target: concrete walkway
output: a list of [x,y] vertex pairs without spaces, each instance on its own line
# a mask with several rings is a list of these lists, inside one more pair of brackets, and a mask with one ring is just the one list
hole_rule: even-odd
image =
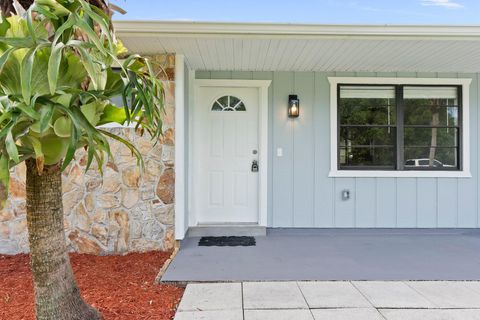
[[231,283],[189,284],[179,307],[175,320],[480,320],[480,282],[382,282],[378,281],[368,282],[255,282]]

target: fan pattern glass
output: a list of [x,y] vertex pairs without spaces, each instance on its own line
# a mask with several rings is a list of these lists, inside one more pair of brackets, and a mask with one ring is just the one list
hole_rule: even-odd
[[244,103],[238,98],[234,96],[223,96],[215,101],[213,105],[211,110],[214,111],[246,111],[246,108]]

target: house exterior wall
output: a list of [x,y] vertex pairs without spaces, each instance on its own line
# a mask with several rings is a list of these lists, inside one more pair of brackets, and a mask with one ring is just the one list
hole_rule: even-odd
[[[116,157],[105,165],[103,178],[94,166],[85,173],[86,154],[84,150],[77,151],[76,158],[63,173],[63,200],[65,216],[65,225],[67,241],[72,251],[94,254],[113,254],[147,250],[170,249],[174,246],[174,157],[175,139],[174,122],[175,94],[174,72],[175,58],[173,54],[152,57],[158,77],[164,82],[166,97],[166,111],[164,125],[164,135],[156,145],[147,135],[140,137],[133,128],[116,127],[107,129],[133,142],[143,155],[146,168],[142,173],[136,165],[136,161],[127,148],[118,142],[110,140],[112,153]],[[5,209],[0,212],[0,254],[14,254],[28,251],[25,193],[25,165],[15,167],[11,175],[10,194]]]
[[[479,182],[479,157],[478,153],[480,114],[478,110],[480,103],[480,74],[365,73],[279,72],[230,72],[196,71],[196,79],[240,79],[273,80],[269,90],[269,152],[270,156],[269,165],[268,225],[272,227],[301,227],[348,228],[352,227],[369,228],[373,227],[388,228],[478,228],[480,219],[478,198],[480,194]],[[330,162],[330,85],[327,79],[332,76],[347,77],[367,77],[472,78],[470,90],[470,153],[472,178],[329,178]],[[298,94],[301,101],[301,117],[293,120],[288,119],[286,114],[288,94]],[[344,188],[351,190],[351,199],[346,201],[341,200],[341,192]],[[279,147],[283,148],[283,157],[276,157],[275,149]]]

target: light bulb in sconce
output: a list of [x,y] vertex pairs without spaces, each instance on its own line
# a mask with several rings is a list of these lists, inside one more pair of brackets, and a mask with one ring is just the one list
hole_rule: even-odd
[[288,117],[292,118],[296,118],[299,117],[300,113],[300,102],[297,95],[289,95],[288,108]]

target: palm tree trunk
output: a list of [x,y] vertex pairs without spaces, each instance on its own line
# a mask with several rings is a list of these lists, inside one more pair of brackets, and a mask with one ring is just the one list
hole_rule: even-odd
[[35,160],[27,160],[27,178],[26,182],[27,200],[27,217],[29,236],[31,263],[35,292],[36,315],[38,320],[89,320],[102,319],[100,313],[84,301],[81,296],[73,274],[67,249],[64,227],[62,196],[62,186],[60,164],[45,167],[41,175],[38,174]]

